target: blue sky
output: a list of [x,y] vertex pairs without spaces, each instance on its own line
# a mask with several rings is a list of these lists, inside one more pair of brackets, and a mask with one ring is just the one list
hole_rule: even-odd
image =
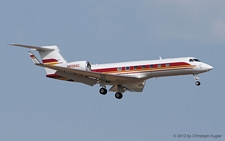
[[[173,134],[210,134],[224,135],[216,140],[224,140],[225,132],[225,114],[224,105],[225,99],[224,90],[225,78],[224,74],[225,30],[225,2],[221,0],[214,1],[192,0],[143,0],[105,1],[101,0],[91,1],[61,1],[43,0],[35,1],[21,0],[17,1],[9,0],[0,0],[0,46],[1,79],[0,96],[0,140],[9,141],[13,140],[24,141],[32,140],[37,141],[97,140],[102,141],[127,140],[131,141],[142,140],[174,140]],[[109,93],[105,96],[99,95],[99,85],[91,87],[76,83],[64,82],[46,78],[44,69],[33,65],[27,53],[28,49],[8,46],[7,43],[18,43],[32,45],[57,45],[60,49],[61,53],[67,61],[87,60],[93,63],[101,63],[151,59],[174,57],[194,56],[215,68],[208,73],[200,75],[201,87],[195,87],[193,76],[183,76],[152,79],[148,80],[143,93],[134,93],[126,92],[122,100],[114,99],[114,93]],[[206,140],[202,138],[192,138],[192,140]]]

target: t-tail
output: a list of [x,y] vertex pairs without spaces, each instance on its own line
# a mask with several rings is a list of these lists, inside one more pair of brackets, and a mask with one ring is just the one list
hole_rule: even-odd
[[[65,59],[63,58],[59,52],[60,52],[57,46],[33,46],[18,44],[11,44],[9,45],[22,47],[26,48],[30,48],[30,49],[38,51],[40,56],[42,60],[42,63],[45,64],[54,65],[58,64],[62,64],[67,63]],[[34,63],[37,64],[39,62],[37,58],[30,52],[29,53],[31,58]],[[50,68],[45,68],[47,75],[49,74],[53,74],[57,71],[56,70],[48,69]]]

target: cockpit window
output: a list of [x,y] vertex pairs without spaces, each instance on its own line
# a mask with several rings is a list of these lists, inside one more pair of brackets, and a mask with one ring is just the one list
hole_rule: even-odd
[[193,59],[189,59],[189,62],[194,62],[194,60]]
[[200,60],[196,59],[189,59],[189,62],[202,62]]
[[196,62],[202,62],[200,60],[196,59],[193,60]]

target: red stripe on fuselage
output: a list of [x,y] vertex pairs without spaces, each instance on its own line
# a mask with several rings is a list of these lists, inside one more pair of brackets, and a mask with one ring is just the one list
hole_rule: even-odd
[[169,66],[178,66],[187,65],[191,65],[189,63],[183,62],[177,62],[175,63],[167,63],[164,65],[169,64],[171,65]]
[[[158,67],[158,65],[161,65],[161,68],[164,68],[177,67],[182,66],[188,65],[192,66],[191,65],[185,62],[176,62],[172,63],[167,63],[159,64],[161,63],[157,64],[150,64],[142,65],[138,65],[137,68],[134,69],[134,66],[128,66],[129,67],[131,68],[128,70],[143,69],[150,69],[148,68],[153,69],[159,68]],[[106,72],[106,73],[108,72],[117,71],[117,68],[119,67],[114,67],[116,68],[110,68],[94,69],[91,71],[96,72]],[[121,71],[124,71],[127,66],[126,66],[123,66]],[[150,65],[154,67],[153,68],[150,68]],[[167,67],[166,64],[169,64],[169,66]],[[142,66],[145,66],[145,68],[142,68]]]

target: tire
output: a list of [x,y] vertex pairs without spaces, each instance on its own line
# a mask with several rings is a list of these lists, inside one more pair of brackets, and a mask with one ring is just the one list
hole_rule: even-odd
[[115,94],[115,97],[118,99],[122,99],[123,95],[122,93],[118,92]]
[[107,89],[103,88],[102,88],[99,90],[100,94],[105,95],[107,93]]
[[200,86],[201,83],[198,81],[195,82],[196,86]]

